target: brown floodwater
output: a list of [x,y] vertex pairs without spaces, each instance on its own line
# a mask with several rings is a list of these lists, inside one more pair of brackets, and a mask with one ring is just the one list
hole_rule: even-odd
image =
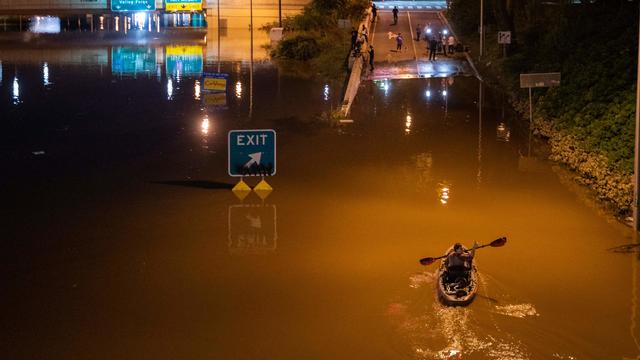
[[[634,242],[630,230],[607,215],[563,169],[544,161],[544,148],[534,140],[531,149],[526,129],[497,92],[482,87],[475,78],[391,80],[364,83],[354,105],[350,123],[331,125],[328,114],[340,104],[341,84],[288,78],[266,61],[224,61],[218,64],[211,45],[198,49],[182,47],[134,48],[101,46],[23,53],[28,50],[0,49],[0,151],[2,208],[0,271],[3,286],[0,355],[7,359],[621,359],[639,357],[638,254],[613,252],[608,249]],[[237,180],[227,176],[227,131],[268,127],[277,130],[278,174],[267,180],[275,189],[264,201],[252,192],[242,201],[229,190]],[[481,281],[480,294],[468,308],[447,308],[436,300],[433,279],[436,265],[420,267],[418,258],[439,255],[454,242],[486,243],[502,235],[509,237],[506,247],[479,249],[477,260]],[[219,71],[230,75],[226,97],[207,98],[199,87],[201,71]]]

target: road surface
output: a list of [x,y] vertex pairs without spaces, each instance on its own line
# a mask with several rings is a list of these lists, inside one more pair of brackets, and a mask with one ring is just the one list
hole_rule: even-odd
[[[435,61],[429,61],[426,38],[423,34],[419,42],[416,37],[416,30],[418,26],[423,27],[428,26],[435,33],[447,29],[438,16],[438,12],[430,11],[400,11],[398,23],[394,24],[391,11],[379,11],[377,20],[372,26],[371,42],[375,50],[374,72],[369,71],[368,67],[365,73],[368,79],[393,79],[427,77],[472,76],[474,72],[463,54],[446,55],[438,55]],[[399,33],[404,39],[404,44],[401,50],[397,50],[396,38]]]

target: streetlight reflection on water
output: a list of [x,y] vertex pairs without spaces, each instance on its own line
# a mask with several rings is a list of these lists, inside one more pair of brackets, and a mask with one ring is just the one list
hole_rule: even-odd
[[167,81],[167,100],[172,100],[173,98],[173,90],[174,92],[173,82],[172,78],[169,77]]
[[242,87],[242,83],[239,81],[237,81],[235,85],[235,95],[237,99],[240,99],[242,96],[243,89]]
[[388,79],[385,79],[381,80],[374,80],[374,84],[379,88],[384,91],[385,97],[386,95],[387,97],[390,86],[389,81]]
[[13,104],[16,105],[20,103],[20,88],[17,76],[15,76],[13,81],[12,92],[12,96]]
[[210,126],[210,122],[207,114],[202,120],[201,125],[201,131],[202,135],[206,135],[205,136],[209,134]]
[[446,205],[449,201],[450,195],[450,186],[447,182],[443,182],[438,184],[438,188],[439,200],[442,205]]
[[409,135],[411,131],[412,119],[411,115],[407,115],[406,117],[405,128],[405,134],[408,135]]
[[43,65],[43,84],[45,87],[50,85],[49,78],[49,69],[48,64],[46,61]]
[[499,141],[508,142],[510,141],[510,129],[502,122],[497,125],[496,132],[497,138]]
[[201,98],[201,88],[200,81],[198,80],[195,81],[194,90],[194,96],[195,100],[200,100]]

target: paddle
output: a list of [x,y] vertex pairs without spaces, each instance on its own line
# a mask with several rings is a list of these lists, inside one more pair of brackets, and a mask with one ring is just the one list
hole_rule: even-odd
[[[500,247],[505,245],[507,241],[507,237],[501,237],[497,239],[492,241],[491,243],[483,245],[476,247],[476,249],[478,249],[489,246],[494,247]],[[436,261],[436,260],[444,258],[448,256],[449,255],[442,255],[444,256],[434,257],[429,257],[423,258],[419,260],[420,264],[425,265],[429,265]]]

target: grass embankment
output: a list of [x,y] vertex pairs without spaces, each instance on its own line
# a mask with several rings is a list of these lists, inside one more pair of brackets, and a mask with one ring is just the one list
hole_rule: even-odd
[[[362,19],[369,5],[368,0],[314,0],[306,6],[301,14],[284,18],[282,24],[285,30],[285,38],[271,49],[271,56],[279,65],[284,72],[291,75],[307,78],[317,76],[328,79],[343,79],[348,69],[346,60],[350,50],[350,36],[351,28],[339,28],[338,19],[349,19],[355,28]],[[279,24],[273,23],[262,28],[267,31]]]
[[[544,5],[534,0],[499,0],[485,3],[486,33],[486,52],[479,64],[480,71],[509,92],[515,108],[528,117],[528,92],[519,88],[519,73],[562,72],[562,83],[560,87],[548,89],[534,89],[534,127],[537,133],[548,138],[551,146],[551,159],[566,164],[580,175],[579,180],[593,188],[599,197],[614,203],[620,215],[627,214],[631,208],[633,190],[632,186],[635,112],[635,89],[638,34],[638,3],[625,1],[596,1],[592,3],[572,4],[565,2]],[[470,44],[474,55],[478,54],[479,5],[462,0],[453,0],[448,15],[462,40]],[[511,30],[516,42],[510,46],[508,58],[502,58],[502,48],[497,43],[497,33],[501,30]]]

